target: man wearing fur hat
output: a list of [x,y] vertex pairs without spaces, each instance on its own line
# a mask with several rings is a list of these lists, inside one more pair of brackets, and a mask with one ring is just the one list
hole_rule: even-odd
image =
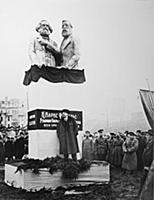
[[69,69],[77,69],[78,67],[78,62],[80,58],[79,45],[79,43],[77,39],[73,37],[72,32],[73,27],[71,23],[67,20],[63,20],[62,23],[62,33],[63,39],[60,47],[60,51],[62,55],[62,61],[61,66],[62,66]]
[[29,55],[32,67],[33,65],[37,65],[40,69],[43,65],[46,66],[51,67],[55,67],[56,65],[56,61],[55,56],[58,51],[58,47],[55,41],[51,40],[49,36],[53,31],[53,30],[49,23],[45,20],[41,20],[39,24],[37,25],[36,30],[39,34],[37,37],[32,40],[29,46]]

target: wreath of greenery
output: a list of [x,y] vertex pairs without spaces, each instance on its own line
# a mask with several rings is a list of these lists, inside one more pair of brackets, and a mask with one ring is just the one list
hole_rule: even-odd
[[38,169],[45,168],[49,169],[49,172],[52,174],[58,171],[62,171],[62,178],[67,179],[77,179],[79,173],[89,170],[91,166],[91,162],[87,160],[83,159],[81,159],[77,161],[75,161],[71,159],[67,159],[67,160],[58,156],[55,157],[47,158],[43,160],[35,159],[25,159],[16,161],[14,161],[19,163],[17,169],[15,173],[22,170],[27,171],[25,170],[31,169],[33,173],[38,174],[40,173]]

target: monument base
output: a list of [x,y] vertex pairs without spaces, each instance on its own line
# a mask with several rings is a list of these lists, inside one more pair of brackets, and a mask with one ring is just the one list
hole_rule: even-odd
[[28,157],[30,158],[39,159],[44,159],[48,157],[54,157],[59,154],[59,142],[57,137],[56,130],[30,130],[29,133],[29,153]]
[[[44,159],[48,157],[54,157],[58,155],[59,153],[59,140],[57,136],[57,125],[60,119],[61,110],[55,110],[41,109],[37,109],[29,112],[28,113],[28,122],[29,142],[29,151],[28,149],[29,154],[29,158],[40,159]],[[80,111],[70,111],[70,113],[76,120],[78,127],[79,133],[77,137],[80,153],[77,154],[77,158],[79,159],[81,158],[82,144],[83,135],[81,129],[82,131],[82,112]]]
[[59,171],[53,174],[50,174],[46,168],[42,169],[39,170],[40,174],[35,174],[29,169],[25,171],[23,170],[19,171],[16,173],[17,168],[20,163],[6,164],[5,165],[5,183],[16,188],[20,188],[25,189],[28,191],[37,191],[43,188],[49,189],[50,188],[55,189],[60,186],[65,187],[69,187],[74,185],[78,186],[79,185],[83,185],[83,186],[91,184],[109,183],[110,179],[110,168],[109,164],[102,161],[98,163],[92,164],[90,170],[87,171],[79,174],[78,178],[74,180],[62,179],[62,173],[63,172]]

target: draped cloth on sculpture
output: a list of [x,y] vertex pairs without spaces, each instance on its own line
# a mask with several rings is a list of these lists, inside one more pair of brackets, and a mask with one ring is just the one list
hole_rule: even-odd
[[151,127],[152,128],[154,128],[154,91],[146,90],[140,90],[139,92],[141,100],[146,116]]
[[85,81],[85,76],[83,68],[82,70],[73,69],[59,68],[43,66],[40,69],[37,65],[33,65],[29,70],[25,72],[25,74],[23,84],[27,86],[30,85],[31,82],[38,82],[40,78],[42,78],[50,82],[55,83],[65,82],[70,83],[74,83],[78,84],[86,82]]

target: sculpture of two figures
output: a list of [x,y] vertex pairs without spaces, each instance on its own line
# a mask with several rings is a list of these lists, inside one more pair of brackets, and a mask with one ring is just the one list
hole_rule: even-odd
[[80,60],[79,42],[73,37],[72,32],[73,27],[71,23],[67,20],[62,20],[62,33],[63,39],[59,50],[57,43],[50,38],[50,36],[53,31],[52,27],[50,25],[46,20],[43,20],[37,25],[36,30],[39,34],[37,37],[32,40],[29,46],[29,55],[31,63],[31,70],[26,71],[23,84],[28,86],[32,81],[37,82],[39,79],[41,77],[50,82],[54,82],[55,83],[60,82],[79,83],[83,83],[85,80],[84,70],[79,70],[78,64],[79,58]]

